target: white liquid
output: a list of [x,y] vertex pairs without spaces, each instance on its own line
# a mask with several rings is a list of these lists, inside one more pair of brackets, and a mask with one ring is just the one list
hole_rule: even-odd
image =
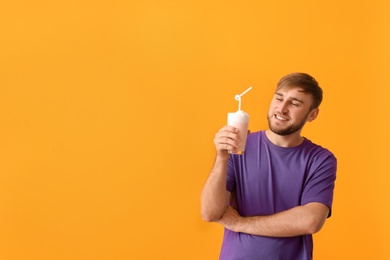
[[[237,128],[239,132],[238,134],[240,135],[241,139],[239,143],[238,150],[234,153],[239,154],[243,154],[245,150],[247,135],[248,129],[249,115],[245,112],[241,110],[234,113],[228,113],[228,122],[227,122],[229,126],[233,126]],[[232,154],[234,152],[228,151]]]

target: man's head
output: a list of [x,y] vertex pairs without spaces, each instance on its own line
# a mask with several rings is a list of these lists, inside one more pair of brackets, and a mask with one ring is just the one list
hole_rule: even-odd
[[269,127],[271,131],[279,135],[286,136],[301,131],[306,122],[309,122],[313,120],[317,117],[322,99],[322,90],[315,79],[309,75],[304,73],[294,73],[284,76],[277,85],[276,91],[272,100],[268,114]]
[[318,108],[320,105],[322,101],[323,97],[323,92],[317,81],[311,76],[305,73],[291,73],[281,78],[277,85],[277,91],[282,88],[285,87],[300,87],[304,93],[306,93],[312,95],[313,101],[313,105],[312,103],[311,109]]

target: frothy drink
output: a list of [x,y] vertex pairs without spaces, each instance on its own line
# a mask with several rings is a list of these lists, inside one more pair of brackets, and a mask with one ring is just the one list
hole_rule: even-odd
[[236,111],[238,112],[234,112],[228,113],[228,117],[227,124],[234,127],[238,129],[239,133],[238,133],[241,138],[238,148],[236,152],[230,151],[228,152],[230,153],[239,154],[243,154],[245,150],[247,135],[248,129],[249,115],[245,112],[241,110]]

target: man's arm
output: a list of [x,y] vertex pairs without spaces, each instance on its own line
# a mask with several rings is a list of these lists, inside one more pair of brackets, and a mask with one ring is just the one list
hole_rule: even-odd
[[213,167],[201,193],[201,213],[203,220],[210,222],[219,220],[225,211],[227,206],[230,199],[230,193],[226,189],[226,179],[227,163],[227,159],[221,158],[217,156]]
[[236,210],[229,206],[222,217],[218,222],[226,228],[236,232],[240,232],[255,235],[274,237],[289,237],[316,233],[321,229],[329,213],[329,208],[324,204],[316,202],[312,202],[302,206],[298,206],[288,210],[271,215],[265,216],[241,217]]
[[226,190],[226,184],[227,166],[229,157],[228,150],[232,150],[237,149],[237,142],[239,138],[237,129],[229,126],[224,126],[215,136],[214,142],[216,147],[217,153],[213,167],[201,193],[201,213],[203,220],[211,222],[217,221],[221,218],[225,211],[230,199],[230,192]]

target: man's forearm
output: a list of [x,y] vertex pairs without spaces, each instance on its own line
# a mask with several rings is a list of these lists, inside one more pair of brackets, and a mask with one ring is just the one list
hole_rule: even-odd
[[228,158],[222,158],[217,156],[214,163],[213,167],[201,193],[201,212],[202,218],[206,221],[215,221],[219,220],[225,211],[230,197],[230,193],[226,189],[226,182],[227,162]]
[[241,217],[233,208],[229,207],[223,216],[218,222],[232,231],[245,233],[255,235],[275,237],[289,237],[315,233],[319,231],[323,225],[325,221],[329,211],[328,207],[320,203],[310,203],[304,206],[300,206],[281,212],[267,216]]

